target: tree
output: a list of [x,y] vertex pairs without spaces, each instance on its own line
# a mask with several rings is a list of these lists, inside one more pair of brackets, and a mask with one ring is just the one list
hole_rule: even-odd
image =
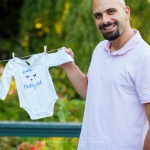
[[0,60],[5,59],[7,59],[11,57],[11,52],[15,50],[16,48],[20,47],[19,44],[18,38],[20,31],[20,25],[19,21],[20,17],[20,9],[22,5],[22,1],[12,0],[6,1],[8,0],[1,0],[0,4],[0,8],[1,12],[0,15],[0,46]]

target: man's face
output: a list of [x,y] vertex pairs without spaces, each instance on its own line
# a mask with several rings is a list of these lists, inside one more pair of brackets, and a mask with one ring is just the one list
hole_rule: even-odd
[[98,29],[103,35],[104,38],[111,41],[116,40],[124,31],[127,25],[127,21],[129,17],[129,8],[124,5],[125,4],[120,1],[122,0],[93,0],[93,4],[92,6],[94,18],[96,25]]

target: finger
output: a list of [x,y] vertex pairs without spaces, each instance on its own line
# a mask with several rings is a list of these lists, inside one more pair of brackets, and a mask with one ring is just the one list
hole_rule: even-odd
[[66,50],[64,51],[69,54],[72,58],[74,58],[74,54],[71,48],[61,47],[60,49]]
[[60,50],[64,50],[68,53],[70,53],[72,50],[70,48],[62,47],[61,46]]
[[67,48],[65,47],[61,47],[60,50],[63,50],[67,51]]
[[71,57],[72,55],[72,58],[74,58],[74,54],[71,48],[69,48],[68,47],[67,52]]

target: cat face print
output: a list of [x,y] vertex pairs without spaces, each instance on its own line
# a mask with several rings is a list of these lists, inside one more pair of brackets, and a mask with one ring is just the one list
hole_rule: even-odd
[[29,81],[35,80],[34,79],[36,76],[36,74],[29,74],[24,76],[28,79],[29,79]]
[[22,71],[22,72],[25,76],[26,79],[28,79],[28,81],[32,81],[36,78],[37,74],[32,72],[34,71],[30,68],[28,69]]

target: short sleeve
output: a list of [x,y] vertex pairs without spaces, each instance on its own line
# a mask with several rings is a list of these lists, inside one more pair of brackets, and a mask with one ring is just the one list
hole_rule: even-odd
[[147,103],[149,103],[150,101],[150,57],[147,57],[142,63],[139,69],[138,70],[135,82],[136,90],[140,100],[142,104]]
[[68,62],[73,62],[74,61],[72,57],[68,54],[64,51],[66,50],[59,50],[58,52],[50,54],[47,54],[46,63],[47,66],[49,67],[53,66],[57,66]]
[[6,65],[2,74],[2,77],[0,83],[0,99],[4,100],[6,97],[10,87],[10,83],[12,76],[14,76],[15,71],[14,70],[14,64],[12,60],[10,60]]

